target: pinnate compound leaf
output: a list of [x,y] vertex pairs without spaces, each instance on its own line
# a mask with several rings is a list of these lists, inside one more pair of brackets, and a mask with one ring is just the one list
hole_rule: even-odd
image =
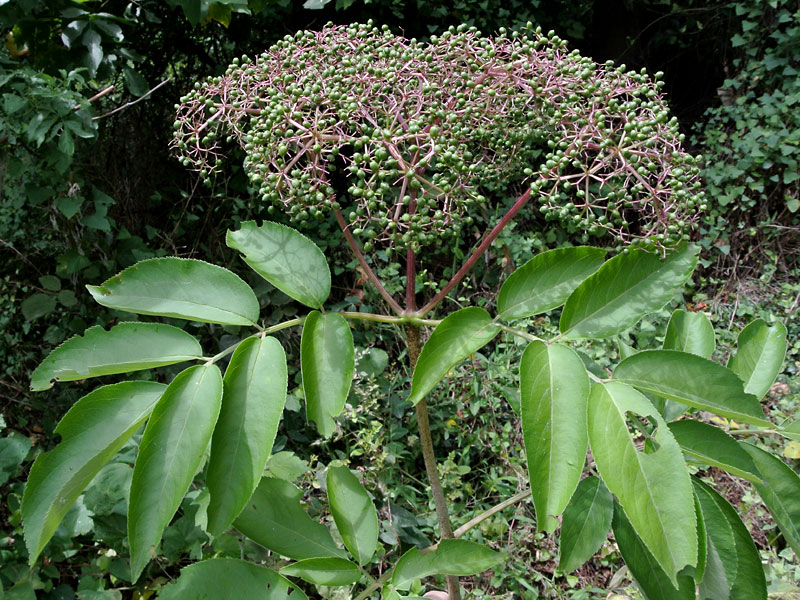
[[613,497],[603,482],[595,476],[588,476],[580,482],[564,512],[561,529],[559,567],[563,571],[568,572],[578,568],[595,554],[605,541],[610,528],[613,515]]
[[265,222],[259,227],[254,220],[241,223],[239,231],[228,231],[226,241],[228,246],[241,252],[246,263],[265,279],[290,297],[309,307],[319,309],[330,295],[331,279],[329,267],[322,251],[309,239],[293,229],[276,223]]
[[584,364],[574,351],[558,344],[548,345],[538,340],[529,344],[522,357],[520,367],[520,388],[522,424],[533,500],[536,512],[538,529],[553,532],[558,525],[557,517],[562,513],[580,480],[588,443],[586,418],[590,383]]
[[615,502],[612,524],[613,533],[623,559],[629,571],[647,600],[696,600],[695,579],[686,575],[679,575],[675,578],[668,575],[636,532],[619,504]]
[[344,466],[328,467],[326,481],[331,511],[338,530],[350,554],[362,565],[368,563],[375,551],[379,534],[377,511],[367,492],[350,469]]
[[796,556],[800,558],[800,477],[779,458],[748,443],[740,443],[753,460],[762,479],[762,483],[756,483],[755,487],[779,528],[787,543],[794,551]]
[[231,558],[213,558],[184,567],[177,581],[164,587],[157,597],[161,600],[308,600],[306,595],[287,579],[270,569],[242,560]]
[[355,564],[346,559],[328,557],[326,558],[315,558],[305,559],[291,564],[281,569],[281,575],[298,577],[313,584],[329,586],[345,586],[358,581],[361,576],[361,571]]
[[335,419],[343,409],[351,386],[355,368],[354,347],[352,333],[346,320],[340,315],[334,313],[322,314],[313,310],[307,317],[303,327],[301,339],[301,366],[303,390],[305,395],[307,419],[315,423],[318,431],[323,437],[329,437],[335,430]]
[[55,381],[73,381],[93,377],[137,371],[192,360],[202,356],[202,348],[195,338],[182,330],[172,326],[154,323],[127,322],[118,324],[107,331],[100,326],[95,326],[86,330],[83,336],[72,337],[53,350],[43,362],[36,368],[31,377],[31,390],[38,391],[50,389]]
[[680,351],[697,355],[703,358],[709,359],[716,348],[714,329],[707,317],[703,313],[695,312],[689,312],[682,310],[676,310],[672,315],[668,325],[663,344],[663,349]]
[[154,556],[164,529],[173,517],[199,468],[219,414],[222,392],[222,375],[215,364],[190,367],[178,374],[165,391],[154,409],[143,434],[133,472],[128,513],[128,536],[130,545],[132,581],[136,581],[149,560]]
[[698,421],[688,419],[669,423],[669,429],[685,453],[705,463],[722,469],[733,475],[755,482],[761,481],[758,471],[752,459],[736,440],[720,429],[712,425]]
[[497,302],[497,314],[502,320],[509,321],[542,313],[562,305],[578,285],[602,266],[606,250],[592,247],[575,247],[551,250],[535,256],[509,276],[500,290]]
[[334,542],[329,532],[325,526],[311,519],[300,503],[301,491],[289,482],[265,476],[244,509],[234,523],[235,528],[257,543],[281,555],[298,560],[312,558],[331,557],[344,558],[345,554]]
[[424,553],[414,548],[405,553],[396,564],[392,578],[392,585],[405,590],[413,580],[437,574],[466,576],[482,572],[504,561],[506,556],[478,543],[457,539],[443,539],[433,551]]
[[781,323],[776,323],[772,326],[768,326],[763,320],[757,319],[746,326],[738,336],[736,353],[731,356],[727,366],[738,375],[745,383],[745,391],[761,399],[767,393],[781,369],[787,348],[786,327]]
[[253,325],[259,318],[259,303],[252,289],[239,277],[227,269],[198,260],[172,257],[145,259],[129,267],[99,286],[86,286],[96,302],[110,308],[140,314],[180,318],[196,321],[233,325]]
[[468,307],[450,314],[437,326],[423,347],[413,373],[411,394],[408,400],[415,405],[431,391],[449,372],[456,365],[484,346],[495,337],[500,330],[492,321],[491,317],[487,311],[478,307]]
[[258,485],[269,457],[287,396],[287,375],[286,356],[279,342],[273,337],[254,336],[246,339],[237,347],[225,372],[222,402],[219,418],[214,431],[206,477],[206,483],[210,493],[210,502],[208,508],[208,531],[216,536],[228,529]]
[[603,338],[615,335],[629,328],[646,315],[658,310],[668,303],[683,286],[695,268],[698,250],[697,246],[687,245],[669,254],[663,262],[656,255],[640,249],[632,249],[609,260],[596,272],[579,285],[566,301],[560,321],[560,330],[569,338]]
[[54,431],[61,436],[61,442],[52,450],[37,457],[31,470],[24,494],[22,508],[25,538],[31,564],[33,564],[74,502],[101,469],[139,428],[149,414],[167,386],[154,382],[126,382],[98,388],[81,399],[66,413]]
[[[688,472],[679,447],[659,413],[641,393],[623,383],[612,382],[593,385],[589,400],[589,442],[599,473],[607,487],[618,499],[638,536],[675,586],[679,586],[677,575],[686,566],[696,566],[698,555],[697,526],[692,489]],[[647,420],[657,428],[651,435],[651,444],[658,448],[648,453],[636,447],[628,429],[627,421],[629,417]]]
[[699,600],[766,600],[767,596],[765,576],[759,553],[748,530],[732,506],[711,488],[696,478],[692,478],[694,489],[701,508],[707,538],[708,560],[704,576],[699,587]]
[[757,426],[771,426],[770,422],[766,420],[757,398],[744,392],[742,381],[729,369],[711,361],[692,354],[670,350],[651,350],[640,352],[622,361],[614,370],[613,377],[638,389],[703,410]]

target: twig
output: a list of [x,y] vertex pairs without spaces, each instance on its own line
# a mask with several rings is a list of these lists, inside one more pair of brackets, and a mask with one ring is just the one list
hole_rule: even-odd
[[508,507],[517,503],[525,499],[531,495],[531,490],[529,489],[519,493],[478,515],[457,529],[453,533],[453,537],[458,538],[485,520]]
[[92,120],[98,120],[110,116],[127,108],[145,99],[157,90],[168,83],[172,81],[172,77],[169,77],[150,90],[140,97],[121,106],[109,112],[99,116],[92,117]]
[[[101,91],[90,98],[86,102],[91,104],[93,102],[101,98],[109,93],[115,89],[115,85],[110,85],[110,86]],[[83,105],[81,104],[76,104],[72,109],[76,111],[81,109]]]

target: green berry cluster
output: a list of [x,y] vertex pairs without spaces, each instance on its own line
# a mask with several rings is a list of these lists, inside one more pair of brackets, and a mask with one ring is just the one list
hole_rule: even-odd
[[256,59],[236,59],[223,75],[194,86],[177,107],[174,144],[184,164],[193,167],[207,181],[221,166],[227,143],[238,143],[246,151],[245,168],[254,191],[273,209],[281,208],[297,223],[323,219],[326,210],[339,211],[354,235],[360,237],[367,251],[376,243],[415,250],[461,234],[472,222],[477,209],[493,199],[529,188],[543,220],[556,222],[585,241],[610,231],[621,241],[668,247],[684,239],[704,207],[696,160],[681,150],[682,137],[659,92],[661,82],[610,64],[600,65],[567,49],[565,42],[531,27],[522,33],[501,31],[496,37],[483,37],[475,28],[455,27],[426,43],[403,38],[370,24],[327,26],[320,32],[304,31],[285,38]]

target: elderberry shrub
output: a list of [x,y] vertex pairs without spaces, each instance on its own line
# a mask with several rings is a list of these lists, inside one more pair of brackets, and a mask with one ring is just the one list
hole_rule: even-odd
[[184,165],[194,168],[207,183],[220,169],[228,144],[237,143],[246,151],[245,168],[254,189],[268,206],[285,210],[296,224],[322,218],[327,210],[339,211],[368,251],[377,244],[415,250],[460,235],[462,228],[472,224],[476,209],[514,189],[530,194],[532,208],[585,243],[610,232],[618,241],[665,249],[687,238],[705,204],[698,175],[698,160],[681,149],[683,138],[660,93],[662,82],[608,63],[600,65],[567,48],[564,40],[531,27],[486,38],[474,28],[455,27],[428,42],[406,39],[369,23],[299,32],[286,37],[256,59],[235,59],[223,75],[198,84],[177,104],[174,145]]

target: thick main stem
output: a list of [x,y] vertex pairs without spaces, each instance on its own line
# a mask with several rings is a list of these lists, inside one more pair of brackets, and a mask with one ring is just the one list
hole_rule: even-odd
[[[432,440],[426,399],[424,398],[416,404],[416,411],[420,441],[425,466],[433,497],[442,539],[454,538],[446,501],[436,463]],[[410,365],[413,371],[421,350],[419,327],[409,323],[405,326]],[[449,600],[461,600],[460,587],[457,576],[447,575],[447,583]]]

